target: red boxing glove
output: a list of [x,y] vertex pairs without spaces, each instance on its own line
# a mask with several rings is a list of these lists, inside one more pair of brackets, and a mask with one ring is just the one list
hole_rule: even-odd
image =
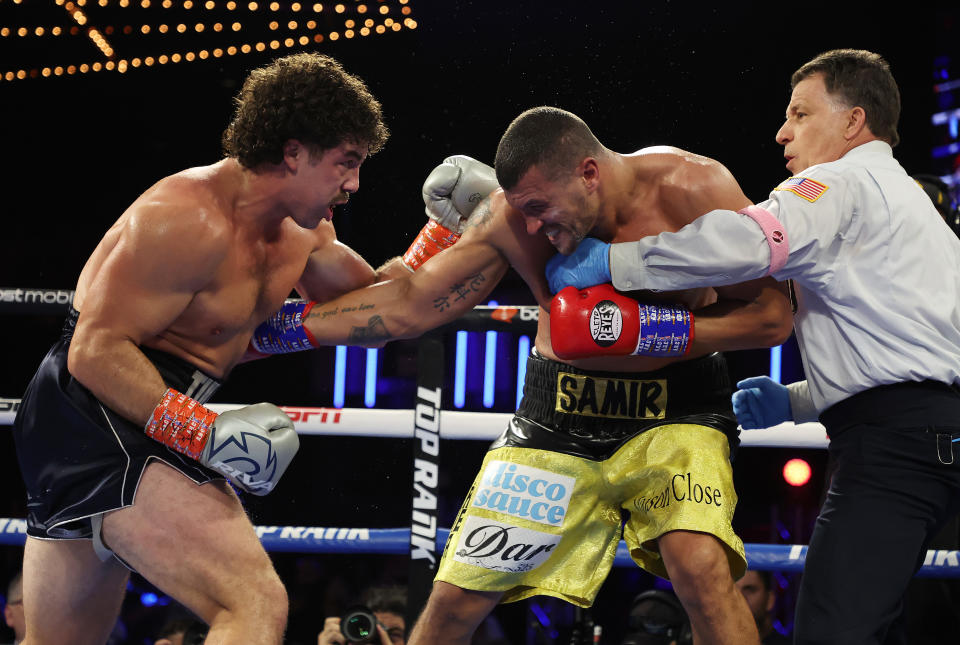
[[550,320],[552,347],[557,356],[564,360],[607,355],[682,356],[688,352],[693,338],[693,316],[685,307],[678,305],[644,305],[619,293],[608,283],[581,290],[568,286],[555,295],[551,303]]

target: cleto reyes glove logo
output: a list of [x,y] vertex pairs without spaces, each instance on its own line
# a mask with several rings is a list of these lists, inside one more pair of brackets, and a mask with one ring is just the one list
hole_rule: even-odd
[[268,494],[274,487],[274,483],[267,480],[256,480],[253,476],[238,469],[222,461],[216,461],[209,467],[223,474],[232,481],[239,481],[247,490],[254,491],[263,491]]
[[590,316],[590,328],[591,336],[596,344],[602,347],[608,347],[612,345],[619,339],[623,325],[621,309],[612,300],[602,300],[593,307]]

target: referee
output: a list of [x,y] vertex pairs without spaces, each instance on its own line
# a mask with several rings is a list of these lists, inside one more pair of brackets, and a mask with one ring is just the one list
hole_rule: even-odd
[[794,322],[807,380],[784,388],[766,379],[748,379],[734,398],[743,427],[765,427],[791,418],[801,421],[819,418],[831,436],[830,453],[837,466],[810,543],[796,611],[795,644],[861,645],[883,643],[910,579],[921,564],[929,541],[960,508],[960,383],[960,244],[927,196],[893,157],[900,107],[899,91],[886,62],[878,54],[857,50],[834,50],[818,56],[795,71],[785,123],[776,135],[793,176],[776,187],[767,201],[737,212],[714,210],[677,232],[611,245],[587,237],[570,256],[556,256],[546,269],[552,291],[570,285],[580,288],[611,281],[617,290],[670,290],[745,282],[768,274],[795,283],[798,306]]

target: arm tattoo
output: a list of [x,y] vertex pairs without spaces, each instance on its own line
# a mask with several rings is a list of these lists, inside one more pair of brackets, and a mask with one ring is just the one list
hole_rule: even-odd
[[367,326],[363,327],[353,327],[348,337],[348,344],[363,345],[371,342],[376,343],[385,342],[391,340],[392,336],[387,329],[381,316],[375,315],[368,319]]
[[480,291],[487,279],[482,272],[478,273],[468,276],[464,280],[456,282],[450,287],[448,295],[442,295],[434,299],[432,305],[435,310],[440,311],[444,311],[457,302],[466,299],[474,293]]
[[493,212],[491,205],[491,199],[488,195],[478,204],[470,215],[464,227],[464,232],[470,229],[483,224],[491,219]]
[[323,320],[329,317],[344,313],[348,313],[358,311],[362,311],[376,308],[376,305],[362,303],[355,306],[334,307],[333,309],[322,310],[316,307],[307,314],[306,318],[319,318]]

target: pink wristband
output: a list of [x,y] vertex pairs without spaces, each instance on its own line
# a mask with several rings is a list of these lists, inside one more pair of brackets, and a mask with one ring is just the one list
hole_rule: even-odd
[[770,275],[782,269],[786,262],[789,254],[789,243],[785,228],[775,216],[767,210],[755,205],[751,205],[737,211],[753,219],[760,227],[766,238],[770,251],[770,267],[766,275]]

